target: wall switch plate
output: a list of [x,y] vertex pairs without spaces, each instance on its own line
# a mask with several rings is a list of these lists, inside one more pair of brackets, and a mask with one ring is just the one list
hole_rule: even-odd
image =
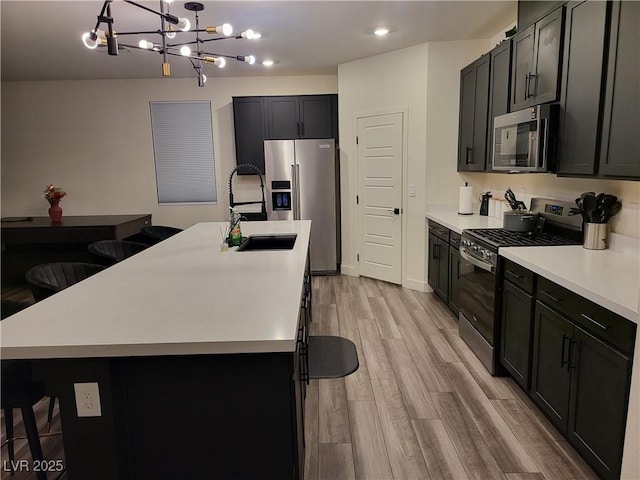
[[411,197],[416,197],[416,185],[408,185],[408,196]]
[[97,382],[89,382],[87,383],[74,383],[74,388],[77,411],[78,417],[97,417],[102,416],[101,409],[99,391],[99,387]]

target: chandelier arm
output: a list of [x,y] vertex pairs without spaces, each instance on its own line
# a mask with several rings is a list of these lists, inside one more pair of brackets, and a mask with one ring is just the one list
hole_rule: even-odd
[[161,31],[163,30],[157,29],[159,30],[141,31],[133,31],[127,32],[117,31],[117,35],[120,36],[131,35],[152,34],[157,34],[161,35],[166,32]]
[[103,22],[99,19],[103,17],[111,0],[106,0],[103,5],[102,9],[97,17],[98,19],[95,26],[93,30],[93,32],[97,32],[101,23]]
[[202,43],[207,42],[215,41],[219,40],[238,39],[242,39],[242,36],[240,35],[236,35],[238,36],[226,36],[213,38],[201,40]]

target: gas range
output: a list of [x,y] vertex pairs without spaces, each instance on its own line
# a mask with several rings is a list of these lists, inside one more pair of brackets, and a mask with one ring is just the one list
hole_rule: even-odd
[[463,230],[459,249],[460,261],[458,268],[458,284],[459,332],[461,336],[491,374],[495,374],[499,364],[498,355],[500,330],[501,290],[501,280],[503,265],[499,260],[499,251],[501,247],[524,246],[540,246],[577,245],[582,243],[581,216],[568,216],[572,203],[547,199],[533,198],[531,210],[539,214],[545,219],[542,231],[534,234],[515,232],[499,228]]
[[577,245],[582,244],[581,220],[580,216],[569,216],[568,212],[572,204],[568,202],[538,198],[533,198],[532,203],[532,211],[539,214],[545,218],[544,230],[538,233],[527,233],[515,232],[500,228],[476,229],[467,229],[462,232],[461,246],[468,255],[497,266],[499,248],[503,247],[526,246],[544,246]]

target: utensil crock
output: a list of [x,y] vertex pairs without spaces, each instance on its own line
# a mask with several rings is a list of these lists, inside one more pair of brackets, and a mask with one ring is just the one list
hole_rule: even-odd
[[583,248],[593,250],[603,250],[608,248],[608,223],[584,223],[584,235]]

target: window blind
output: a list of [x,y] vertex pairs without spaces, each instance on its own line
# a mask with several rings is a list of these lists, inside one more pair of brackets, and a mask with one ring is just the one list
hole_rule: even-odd
[[187,101],[183,102],[150,102],[152,129],[156,173],[158,204],[213,203],[217,201],[211,106],[210,101]]

